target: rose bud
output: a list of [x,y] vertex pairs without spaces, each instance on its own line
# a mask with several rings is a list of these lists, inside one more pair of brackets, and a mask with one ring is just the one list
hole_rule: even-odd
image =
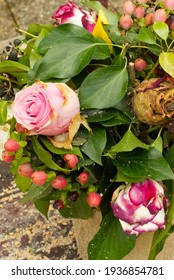
[[120,186],[113,194],[111,204],[114,216],[118,218],[121,224],[124,231],[128,234],[133,234],[138,235],[144,232],[151,232],[155,231],[160,228],[163,229],[165,228],[165,222],[166,218],[165,211],[165,199],[163,187],[158,183],[153,180],[147,179],[141,183],[134,183]]
[[133,2],[128,0],[129,1],[125,1],[123,4],[123,14],[132,15],[134,12],[136,7],[134,3]]
[[140,58],[137,58],[134,62],[134,66],[137,71],[140,72],[144,70],[147,66],[147,64],[145,60]]
[[56,178],[51,182],[51,186],[56,189],[64,189],[65,188],[67,184],[67,180],[61,175],[60,175],[56,176]]
[[77,179],[78,179],[78,183],[79,181],[82,185],[85,184],[88,180],[89,176],[89,172],[83,171],[85,172],[83,172],[79,175]]
[[140,19],[144,17],[145,12],[145,8],[141,6],[137,6],[134,12],[134,16],[138,19]]
[[47,174],[43,171],[36,171],[32,173],[31,178],[33,183],[40,186],[44,185],[47,179]]
[[165,10],[163,9],[160,9],[156,10],[153,14],[153,22],[165,22],[167,19],[167,15]]
[[20,176],[27,177],[31,177],[32,173],[33,175],[34,170],[31,165],[30,163],[25,163],[21,165],[20,165],[18,169],[18,173]]
[[59,7],[59,8],[52,17],[54,19],[55,19],[57,25],[69,23],[84,27],[85,28],[90,32],[92,32],[95,26],[95,20],[94,18],[89,12],[82,9],[75,5],[73,2],[69,1],[68,3]]
[[6,151],[2,153],[2,159],[4,162],[8,162],[9,163],[13,161],[15,156],[13,155],[9,155],[9,153],[10,152]]
[[88,195],[87,200],[88,205],[91,207],[98,207],[101,203],[101,195],[98,193],[94,192],[90,192]]
[[59,210],[64,208],[65,206],[64,207],[64,202],[61,200],[56,200],[53,204],[53,208],[56,209],[58,209]]
[[10,139],[6,141],[4,145],[5,150],[9,152],[16,152],[19,148],[20,147],[18,143],[14,140],[12,139]]
[[133,21],[130,15],[122,15],[120,18],[120,27],[125,30],[129,30],[133,25]]
[[80,110],[80,106],[77,94],[70,88],[66,84],[60,83],[45,83],[38,81],[31,86],[27,87],[20,91],[15,94],[15,98],[13,104],[13,113],[16,120],[23,128],[27,129],[27,134],[30,135],[43,134],[41,135],[53,136],[61,134],[67,132],[69,128],[71,122],[74,117],[78,114]]
[[78,161],[78,157],[74,154],[66,154],[64,157],[64,162],[65,160],[66,164],[67,167],[72,169],[73,168],[77,165]]
[[139,85],[135,89],[133,93],[132,102],[132,107],[135,114],[139,121],[143,122],[149,125],[154,125],[163,124],[171,120],[174,116],[174,88],[172,84],[165,82],[163,82],[164,78],[152,78],[149,80],[145,80]]
[[174,0],[164,0],[164,7],[169,10],[173,11],[174,9]]

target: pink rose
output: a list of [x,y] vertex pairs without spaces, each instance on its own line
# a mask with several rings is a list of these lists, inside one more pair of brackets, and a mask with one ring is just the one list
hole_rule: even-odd
[[44,135],[53,136],[61,134],[67,132],[70,124],[73,118],[78,114],[80,110],[80,106],[77,94],[70,88],[66,84],[60,83],[46,83],[38,81],[31,86],[25,88],[19,92],[15,94],[15,99],[13,103],[13,113],[17,123],[27,130],[27,134],[32,135],[40,134]]
[[56,20],[57,25],[69,23],[81,26],[85,28],[90,32],[92,32],[95,26],[95,22],[94,18],[89,12],[82,9],[76,6],[73,2],[69,1],[67,4],[60,6],[56,13],[51,17]]
[[165,228],[165,211],[166,199],[164,195],[164,191],[161,185],[153,180],[147,179],[141,183],[136,183],[128,184],[127,186],[123,185],[116,189],[112,197],[111,205],[113,212],[114,216],[118,218],[121,224],[124,231],[128,234],[134,234],[139,235],[140,233],[147,232],[155,231],[159,228]]

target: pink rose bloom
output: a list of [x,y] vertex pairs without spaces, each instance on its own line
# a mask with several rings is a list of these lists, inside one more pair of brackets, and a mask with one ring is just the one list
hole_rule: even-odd
[[134,234],[138,235],[144,232],[151,232],[155,231],[159,228],[165,228],[165,213],[166,199],[164,195],[164,191],[161,185],[153,180],[147,179],[141,183],[136,183],[128,184],[127,186],[123,185],[116,189],[112,197],[111,205],[113,212],[114,216],[118,218],[121,224],[124,231],[128,234]]
[[66,84],[60,83],[46,83],[39,81],[30,86],[25,88],[19,92],[15,94],[15,99],[13,103],[13,113],[17,123],[27,130],[27,134],[32,135],[40,134],[49,136],[53,136],[61,134],[67,132],[70,124],[73,118],[78,114],[80,110],[80,106],[77,94],[70,88]]
[[82,9],[75,5],[73,2],[69,1],[67,4],[60,6],[56,12],[52,17],[52,18],[56,20],[57,25],[69,23],[84,27],[85,28],[90,32],[92,32],[95,26],[95,22],[94,18],[89,12]]

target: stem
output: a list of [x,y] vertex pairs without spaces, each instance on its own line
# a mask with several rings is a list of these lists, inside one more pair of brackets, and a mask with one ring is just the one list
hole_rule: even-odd
[[29,36],[37,39],[39,37],[37,36],[36,36],[28,32],[21,29],[18,29],[19,32],[25,34]]
[[149,79],[151,75],[157,67],[159,64],[159,62],[158,59],[152,68],[149,72],[145,79],[146,80],[148,80]]
[[0,79],[7,81],[10,83],[12,82],[13,83],[18,84],[17,81],[10,79],[0,75]]
[[172,221],[174,217],[174,181],[172,181],[172,193],[170,201],[171,201],[170,207],[168,211],[167,217],[166,226],[164,230],[160,230],[155,233],[153,238],[151,248],[148,259],[154,259],[156,255],[157,247],[162,240],[166,237],[172,225]]

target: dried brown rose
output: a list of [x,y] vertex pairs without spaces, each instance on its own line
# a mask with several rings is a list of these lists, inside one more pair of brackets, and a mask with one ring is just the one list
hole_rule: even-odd
[[152,78],[149,80],[145,80],[136,87],[133,93],[132,102],[132,107],[135,114],[138,119],[139,120],[150,125],[154,125],[163,124],[169,121],[174,120],[174,86],[170,83],[164,82],[164,78]]

